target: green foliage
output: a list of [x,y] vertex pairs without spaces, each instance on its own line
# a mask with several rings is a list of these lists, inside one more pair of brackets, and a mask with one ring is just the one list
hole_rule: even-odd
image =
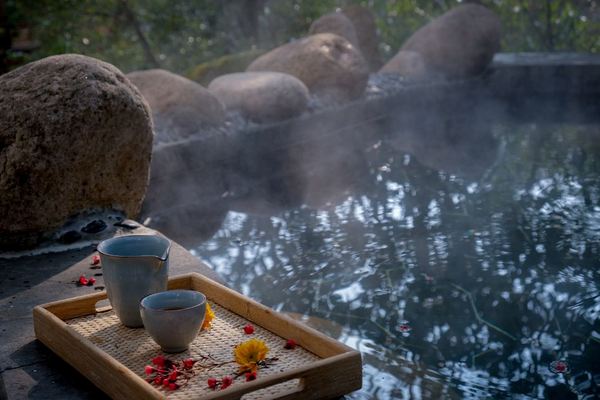
[[[420,26],[462,2],[458,0],[376,0],[364,1],[342,0],[226,0],[5,0],[8,23],[14,39],[25,27],[39,46],[32,52],[11,55],[21,63],[58,53],[81,53],[111,62],[127,72],[133,70],[159,66],[180,73],[191,70],[198,65],[225,55],[256,49],[268,49],[306,34],[311,23],[321,15],[354,2],[370,7],[376,17],[381,39],[381,50],[386,57],[391,57],[408,37]],[[504,28],[503,51],[571,51],[600,52],[600,3],[594,0],[481,0],[483,4],[491,8],[501,17]]]

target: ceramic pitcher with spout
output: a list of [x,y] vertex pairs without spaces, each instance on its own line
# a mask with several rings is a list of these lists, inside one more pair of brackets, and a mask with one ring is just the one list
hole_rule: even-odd
[[167,238],[156,235],[126,235],[109,239],[100,243],[97,248],[100,255],[104,278],[109,302],[122,323],[126,326],[133,328],[143,326],[139,308],[140,300],[150,294],[167,290],[169,255],[171,243]]

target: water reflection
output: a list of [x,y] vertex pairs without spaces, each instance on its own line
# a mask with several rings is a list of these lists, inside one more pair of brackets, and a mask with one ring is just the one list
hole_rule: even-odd
[[[278,310],[329,320],[342,326],[339,338],[364,353],[364,388],[349,398],[572,398],[599,395],[600,376],[600,273],[598,269],[600,242],[600,154],[588,145],[590,126],[556,125],[497,125],[492,128],[494,143],[503,143],[504,149],[476,180],[425,166],[417,157],[382,144],[368,153],[370,169],[367,180],[335,205],[323,211],[301,206],[269,216],[230,212],[218,234],[194,250],[211,263],[237,289]],[[557,375],[548,367],[556,361],[567,361],[571,372]]]

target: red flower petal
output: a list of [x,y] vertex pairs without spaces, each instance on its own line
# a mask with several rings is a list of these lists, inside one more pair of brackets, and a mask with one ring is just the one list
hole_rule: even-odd
[[178,372],[175,368],[169,375],[168,378],[171,381],[175,381],[177,380]]
[[154,373],[155,369],[155,368],[149,365],[145,366],[145,371],[146,375],[150,375],[150,374]]
[[233,383],[233,379],[229,376],[226,376],[222,378],[221,385],[221,390],[222,390],[228,387]]
[[170,383],[168,386],[168,387],[170,390],[174,390],[178,389],[179,386],[175,383]]
[[168,387],[171,382],[170,382],[168,378],[164,378],[162,382],[162,384],[164,387]]
[[154,378],[154,384],[159,385],[162,383],[162,379],[159,375],[158,377]]
[[92,277],[88,279],[87,285],[89,286],[93,286],[95,284],[96,280],[96,279]]
[[194,360],[190,358],[191,359],[184,359],[183,361],[183,365],[185,369],[189,369],[193,368],[193,367],[196,362],[196,360]]
[[288,339],[286,342],[286,344],[284,346],[285,349],[294,349],[297,345],[296,341],[293,339]]
[[247,381],[252,381],[256,379],[257,378],[257,374],[254,370],[253,372],[248,372],[245,374],[246,380]]
[[555,361],[553,361],[549,366],[550,371],[557,374],[564,374],[570,372],[570,368],[567,362],[559,360]]
[[214,378],[209,378],[207,381],[208,387],[214,390],[217,386],[218,380]]
[[255,328],[251,324],[247,324],[247,325],[243,327],[244,332],[249,335],[250,334],[254,333]]
[[152,359],[152,364],[153,364],[160,367],[164,367],[165,362],[165,358],[162,356],[158,356]]
[[96,265],[100,264],[100,256],[96,254],[92,257],[92,261],[91,263],[92,265]]
[[80,276],[78,281],[80,285],[87,285],[88,283],[88,279],[83,275]]

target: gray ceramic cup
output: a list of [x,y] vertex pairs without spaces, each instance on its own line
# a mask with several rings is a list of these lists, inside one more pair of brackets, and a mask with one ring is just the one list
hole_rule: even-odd
[[112,307],[121,321],[125,326],[133,328],[144,326],[139,311],[140,299],[150,294],[166,290],[168,279],[168,259],[171,242],[164,237],[153,235],[127,235],[112,238],[101,242],[97,248],[100,255],[107,294]]
[[173,290],[152,294],[142,299],[139,305],[141,315],[146,331],[161,348],[166,353],[177,353],[187,350],[190,344],[196,337],[204,320],[206,309],[206,298],[204,294],[191,290]]

